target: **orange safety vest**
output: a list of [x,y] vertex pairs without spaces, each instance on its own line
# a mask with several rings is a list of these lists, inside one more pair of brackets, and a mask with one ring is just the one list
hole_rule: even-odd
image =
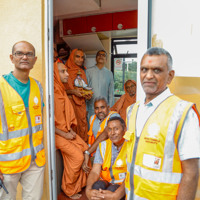
[[126,160],[126,142],[124,142],[124,143],[113,165],[114,166],[111,166],[112,148],[112,141],[109,139],[107,139],[107,140],[100,143],[99,146],[100,151],[103,161],[103,163],[100,178],[101,176],[101,179],[105,180],[111,183],[118,184],[122,184],[125,178],[127,169]]
[[[93,125],[96,118],[96,115],[92,115],[90,118],[90,130],[88,132],[88,137],[89,135],[88,141],[88,145],[90,146],[94,143],[95,139],[95,137],[92,130],[93,129]],[[118,113],[114,111],[110,111],[108,115],[101,123],[99,130],[98,130],[96,138],[101,134],[107,125],[107,122],[110,118],[112,114],[116,113]]]
[[136,116],[139,106],[139,102],[129,107],[127,119],[127,131],[124,137],[127,141],[127,173],[125,183],[127,200],[140,199],[145,199],[152,200],[156,199],[169,200],[175,200],[177,196],[179,186],[182,176],[182,169],[177,147],[179,136],[181,132],[184,121],[189,110],[194,104],[182,100],[175,96],[170,96],[158,106],[156,110],[154,111],[145,124],[140,137],[136,137]]
[[24,102],[19,94],[8,83],[2,76],[0,79],[0,169],[3,174],[10,174],[19,173],[24,171],[29,168],[32,160],[34,160],[38,167],[44,166],[45,162],[45,156],[44,147],[42,142],[43,138],[42,118],[43,100],[43,93],[42,88],[40,83],[32,78],[30,78],[30,84],[29,107],[25,108]]

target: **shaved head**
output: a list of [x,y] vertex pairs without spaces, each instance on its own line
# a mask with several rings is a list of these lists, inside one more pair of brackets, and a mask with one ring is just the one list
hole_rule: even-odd
[[18,42],[17,42],[13,45],[12,50],[12,54],[14,54],[16,45],[21,43],[25,43],[29,45],[32,49],[35,55],[35,50],[34,46],[30,43],[26,41],[20,41]]

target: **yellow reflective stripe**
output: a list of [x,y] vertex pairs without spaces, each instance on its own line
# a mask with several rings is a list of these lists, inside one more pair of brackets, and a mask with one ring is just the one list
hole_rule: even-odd
[[39,145],[35,147],[34,146],[34,151],[36,155],[39,151],[40,151],[44,149],[44,145],[42,144]]
[[129,130],[129,125],[130,117],[132,112],[133,106],[136,104],[132,104],[128,109],[127,114],[127,130]]
[[147,199],[139,196],[135,194],[132,196],[130,195],[130,191],[126,188],[125,187],[126,199],[129,200],[147,200]]
[[163,167],[163,171],[168,172],[172,172],[173,166],[174,153],[176,148],[176,144],[172,142],[174,139],[174,134],[176,133],[177,125],[176,127],[177,122],[179,122],[182,116],[185,109],[188,105],[188,102],[181,100],[183,101],[179,101],[173,112],[169,125],[167,132],[167,133],[164,150],[164,154]]
[[31,155],[31,152],[30,147],[29,149],[25,149],[20,152],[9,154],[0,154],[0,161],[9,161],[18,160],[24,157],[24,156]]
[[142,178],[142,179],[146,179],[152,181],[158,182],[160,183],[175,184],[179,184],[181,180],[182,176],[182,173],[163,172],[160,172],[146,169],[141,167],[137,165],[135,165],[134,171],[134,175],[136,175]]
[[[8,132],[1,134],[0,135],[0,140],[3,141],[7,141],[5,140],[16,138],[25,136],[29,134],[29,128],[25,128],[27,129],[22,129],[9,132]],[[38,124],[40,125],[36,125],[35,127],[31,127],[32,129],[32,133],[37,133],[37,132],[42,130],[42,124]]]
[[106,147],[106,141],[104,141],[100,143],[99,146],[100,151],[103,161],[105,157]]
[[130,170],[131,164],[131,163],[126,160],[127,168],[128,172]]
[[120,180],[114,180],[116,179],[112,180],[111,179],[110,183],[121,183],[125,180],[124,179]]
[[37,125],[33,127],[32,128],[32,133],[35,133],[40,131],[44,129],[43,128],[42,124],[38,124],[40,125]]
[[125,192],[127,196],[128,197],[130,193],[127,187],[125,187]]
[[93,126],[93,123],[96,118],[96,115],[92,115],[90,118],[90,125]]
[[147,199],[139,196],[135,194],[134,193],[134,198],[132,199],[137,200],[147,200]]

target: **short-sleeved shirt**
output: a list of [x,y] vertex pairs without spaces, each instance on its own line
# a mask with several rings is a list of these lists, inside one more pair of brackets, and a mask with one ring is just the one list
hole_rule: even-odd
[[[191,107],[188,112],[180,134],[180,138],[178,144],[178,150],[180,158],[180,160],[184,160],[194,158],[200,158],[200,132],[199,121],[197,115],[194,110]],[[155,110],[159,105],[159,104],[167,98],[172,95],[172,94],[168,88],[167,89],[147,104],[144,104],[145,100],[144,100],[140,102],[136,120],[136,127],[137,137],[139,137],[146,122],[149,117]]]
[[27,106],[28,108],[29,102],[30,86],[30,78],[27,83],[23,83],[21,82],[16,78],[14,76],[12,72],[8,73],[10,74],[3,75],[3,76],[7,82],[12,86],[10,87],[13,87],[21,97],[23,100],[26,108]]

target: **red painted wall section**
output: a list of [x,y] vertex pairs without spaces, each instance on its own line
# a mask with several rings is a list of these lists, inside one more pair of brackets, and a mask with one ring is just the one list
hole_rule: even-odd
[[127,11],[123,12],[111,13],[99,15],[95,15],[83,17],[76,18],[66,19],[63,20],[63,36],[70,35],[97,32],[108,31],[117,30],[130,29],[137,28],[137,18],[138,20],[137,14],[137,10],[133,10],[135,11]]
[[103,14],[101,15],[97,15],[89,16],[86,18],[87,26],[87,32],[98,32],[112,30],[112,14]]
[[86,17],[80,17],[80,18],[64,19],[63,22],[63,34],[65,35],[69,35],[78,34],[87,33],[86,24]]
[[135,11],[131,11],[123,12],[113,13],[113,25],[112,30],[128,29],[137,28],[137,10],[133,10]]

